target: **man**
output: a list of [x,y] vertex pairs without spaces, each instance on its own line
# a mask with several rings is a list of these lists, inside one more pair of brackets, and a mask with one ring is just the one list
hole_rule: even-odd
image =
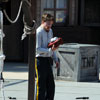
[[36,69],[37,81],[37,87],[36,100],[54,100],[55,86],[53,74],[52,69],[52,61],[51,59],[53,58],[56,64],[56,68],[57,67],[59,63],[58,62],[58,57],[57,59],[55,51],[58,47],[55,48],[54,44],[52,47],[53,48],[48,48],[48,46],[47,48],[48,44],[53,36],[53,33],[51,28],[53,24],[53,20],[54,20],[53,16],[49,14],[43,14],[42,19],[41,25],[37,28],[36,33],[36,53],[37,65]]

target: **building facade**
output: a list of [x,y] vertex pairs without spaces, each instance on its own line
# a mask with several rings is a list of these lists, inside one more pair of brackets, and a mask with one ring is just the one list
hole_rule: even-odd
[[[39,26],[41,22],[41,18],[42,14],[46,12],[51,14],[54,15],[54,24],[52,28],[54,33],[54,36],[62,37],[64,41],[64,43],[77,43],[96,44],[100,45],[100,40],[99,36],[100,30],[100,12],[99,14],[100,8],[100,0],[31,0],[32,2],[32,11],[35,19],[37,23],[37,27]],[[23,33],[23,23],[22,18],[23,14],[21,13],[19,20],[18,19],[17,23],[8,25],[4,25],[4,31],[5,35],[4,42],[4,52],[6,56],[6,60],[9,61],[27,61],[28,55],[28,36],[25,40],[21,41],[21,36]],[[19,7],[20,1],[21,0],[11,0],[9,6],[10,4],[10,14],[12,19],[14,19],[17,13]]]

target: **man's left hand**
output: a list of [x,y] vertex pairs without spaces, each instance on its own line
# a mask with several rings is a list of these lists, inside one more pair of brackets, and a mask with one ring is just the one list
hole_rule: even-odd
[[56,64],[56,68],[59,68],[60,63],[57,61]]

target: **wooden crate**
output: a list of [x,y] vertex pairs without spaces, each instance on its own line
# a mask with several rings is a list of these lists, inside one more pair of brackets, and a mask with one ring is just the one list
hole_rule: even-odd
[[70,43],[68,44],[64,44],[60,46],[57,52],[57,54],[60,60],[60,72],[58,77],[56,78],[61,79],[62,79],[74,81],[98,81],[99,79],[99,74],[100,58],[100,46],[98,45],[84,44]]

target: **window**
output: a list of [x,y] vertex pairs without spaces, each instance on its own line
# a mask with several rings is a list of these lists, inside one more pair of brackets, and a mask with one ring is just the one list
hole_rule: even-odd
[[65,24],[68,17],[67,18],[68,14],[68,10],[67,3],[68,0],[45,0],[44,5],[44,13],[49,13],[53,15],[54,17],[54,21],[55,25],[64,25]]
[[82,4],[81,9],[81,23],[82,25],[91,26],[100,26],[100,0],[81,0],[81,6]]

